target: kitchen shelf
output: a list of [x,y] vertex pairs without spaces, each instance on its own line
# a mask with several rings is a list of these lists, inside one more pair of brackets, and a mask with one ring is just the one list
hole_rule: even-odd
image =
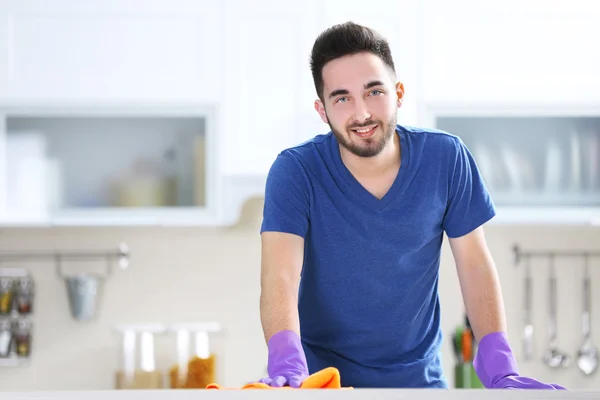
[[0,162],[0,226],[90,225],[134,225],[205,224],[216,223],[216,159],[214,139],[215,110],[208,106],[137,106],[111,107],[70,105],[59,107],[27,107],[0,109],[0,153],[4,162]]
[[523,106],[504,107],[500,105],[444,106],[429,106],[426,124],[460,137],[472,153],[498,211],[498,215],[490,223],[513,224],[555,224],[600,225],[600,109],[588,108],[565,110]]

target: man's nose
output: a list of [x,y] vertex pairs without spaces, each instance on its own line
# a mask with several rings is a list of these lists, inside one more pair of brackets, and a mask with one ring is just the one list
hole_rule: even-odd
[[355,103],[354,118],[357,122],[361,123],[371,118],[371,115],[366,104],[363,100],[356,100]]

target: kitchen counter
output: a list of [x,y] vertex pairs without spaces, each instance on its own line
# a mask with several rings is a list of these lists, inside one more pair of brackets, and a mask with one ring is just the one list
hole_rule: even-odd
[[[480,390],[473,389],[459,390],[449,390],[365,389],[343,390],[328,389],[316,390],[285,390],[285,400],[311,400],[315,399],[332,400],[365,400],[369,399],[386,400],[430,400],[481,400],[484,395],[486,400],[529,399],[587,399],[600,399],[600,391],[585,391],[581,390],[563,391],[548,391],[486,390],[485,394]],[[0,392],[0,399],[5,400],[150,400],[201,400],[208,399],[231,400],[248,400],[281,399],[281,390],[104,390],[104,391],[6,392]]]

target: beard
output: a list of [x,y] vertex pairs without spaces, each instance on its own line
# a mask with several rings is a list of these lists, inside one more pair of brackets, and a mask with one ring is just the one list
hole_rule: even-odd
[[[360,157],[373,157],[379,154],[393,137],[396,129],[397,117],[395,113],[385,125],[382,121],[376,120],[368,120],[361,124],[353,124],[347,127],[345,133],[333,127],[329,121],[328,123],[339,144],[353,154]],[[350,129],[365,127],[370,125],[377,125],[377,130],[381,129],[384,133],[378,137],[376,132],[373,137],[366,139],[358,139],[358,143],[351,140],[353,134]]]

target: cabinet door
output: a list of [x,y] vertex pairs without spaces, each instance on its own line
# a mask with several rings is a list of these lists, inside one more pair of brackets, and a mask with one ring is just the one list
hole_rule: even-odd
[[585,110],[575,110],[563,109],[558,115],[547,110],[522,108],[517,112],[511,109],[502,110],[497,107],[486,109],[469,107],[468,109],[441,110],[432,120],[435,127],[459,135],[473,155],[487,187],[498,210],[498,214],[491,223],[563,223],[584,225],[597,224],[600,220],[600,120],[599,116],[585,115]]
[[364,25],[377,31],[389,41],[399,81],[403,82],[405,89],[405,100],[398,113],[398,122],[403,124],[416,125],[417,107],[419,99],[420,85],[418,78],[417,1],[413,0],[370,0],[367,7],[361,2],[348,2],[344,0],[328,0],[323,2],[323,20],[321,28],[324,29],[335,24],[351,21]]
[[218,2],[194,2],[190,0],[154,1],[150,4],[140,0],[125,0],[118,2],[81,2],[73,0],[60,0],[47,2],[7,0],[0,10],[0,96],[6,101],[51,100],[120,101],[208,101],[217,100],[221,69],[218,54],[221,47],[219,42],[220,6]]
[[597,72],[600,68],[600,54],[596,49],[595,38],[600,37],[600,10],[593,1],[544,2],[543,7],[536,2],[524,2],[516,0],[497,2],[478,2],[471,0],[444,2],[436,0],[426,0],[423,4],[422,14],[424,94],[426,101],[449,103],[453,102],[474,103],[484,101],[490,103],[527,103],[563,105],[568,102],[581,103],[597,103],[600,99],[600,78]]
[[13,52],[11,49],[12,42],[11,35],[12,29],[11,20],[8,16],[8,4],[5,2],[0,2],[0,100],[4,99],[7,95],[9,91],[9,85],[13,78],[13,65],[12,58]]
[[111,109],[49,107],[0,109],[0,226],[39,224],[90,226],[107,225],[199,225],[221,223],[216,218],[221,205],[216,201],[217,194],[212,145],[212,110],[207,109],[166,107],[166,106],[128,108],[116,104]]
[[225,173],[264,176],[280,151],[318,133],[314,127],[320,127],[318,116],[312,107],[315,96],[310,72],[309,59],[310,49],[317,33],[317,9],[315,0],[300,2],[280,2],[269,0],[245,2],[231,0],[226,2],[224,87],[227,94],[223,104],[222,127],[222,150]]

